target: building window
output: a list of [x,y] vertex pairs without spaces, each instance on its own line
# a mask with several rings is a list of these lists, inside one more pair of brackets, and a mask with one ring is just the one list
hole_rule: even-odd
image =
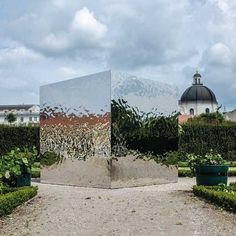
[[208,108],[207,107],[205,111],[208,115],[210,113],[210,109]]
[[190,110],[190,115],[194,115],[194,109],[192,107]]
[[37,121],[37,117],[34,117],[34,121]]
[[32,122],[32,117],[29,117],[29,121]]
[[23,122],[24,122],[24,117],[20,117],[20,121]]

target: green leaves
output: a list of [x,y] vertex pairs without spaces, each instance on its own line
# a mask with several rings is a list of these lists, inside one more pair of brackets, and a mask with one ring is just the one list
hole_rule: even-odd
[[159,159],[158,155],[161,155],[165,153],[170,151],[177,150],[178,146],[178,125],[177,114],[173,114],[167,117],[162,114],[157,114],[157,112],[151,112],[147,113],[140,111],[136,108],[129,106],[127,102],[122,99],[112,100],[111,108],[112,118],[111,140],[112,150],[112,154],[116,156],[125,156],[130,150],[134,150],[141,153],[146,155],[153,154]]
[[209,201],[218,205],[225,208],[227,210],[233,211],[236,212],[236,198],[235,189],[233,189],[230,185],[229,187],[225,186],[210,186],[212,187],[206,186],[193,186],[193,192],[195,195],[203,198],[209,200]]
[[230,125],[222,124],[217,126],[212,124],[186,124],[182,125],[183,133],[180,134],[179,139],[179,150],[182,151],[201,155],[205,155],[209,150],[211,148],[221,154],[225,160],[236,160],[236,123]]
[[15,207],[16,207],[32,198],[37,195],[37,192],[38,188],[36,187],[25,187],[19,188],[13,189],[15,188],[7,189],[0,183],[0,217],[11,213]]
[[28,165],[28,159],[23,157],[22,160],[22,162],[26,165]]
[[209,152],[203,156],[200,155],[190,154],[187,155],[188,160],[188,164],[190,168],[194,173],[196,166],[211,165],[220,165],[225,163],[225,161],[219,153],[212,151],[214,150],[209,150],[211,151]]
[[33,150],[34,145],[38,151],[39,149],[39,127],[27,127],[21,126],[17,127],[13,126],[0,125],[0,156],[4,155],[5,153],[9,153],[9,151],[13,150],[17,147],[21,149],[22,150],[24,150],[24,148],[28,148],[29,150]]
[[22,151],[18,148],[12,150],[8,153],[1,157],[0,158],[0,183],[9,182],[7,183],[14,181],[14,179],[18,176],[23,175],[21,174],[31,173],[31,166],[35,161],[35,159],[37,159],[38,154],[35,148],[31,151],[30,152],[27,148]]

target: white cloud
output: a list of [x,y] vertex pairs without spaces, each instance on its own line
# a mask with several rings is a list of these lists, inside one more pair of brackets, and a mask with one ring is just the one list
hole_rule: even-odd
[[88,48],[90,47],[96,49],[100,48],[103,45],[111,45],[102,39],[106,36],[107,30],[107,26],[96,19],[93,12],[89,11],[88,8],[82,8],[75,13],[71,20],[66,27],[59,30],[57,29],[52,30],[52,32],[46,35],[40,42],[36,42],[36,46],[40,49],[45,53],[49,53],[50,55],[57,54],[68,54],[68,53],[72,54],[77,52],[77,50],[84,48]]
[[89,9],[85,7],[76,12],[73,20],[71,26],[72,31],[77,31],[80,36],[84,38],[86,38],[90,41],[91,39],[96,41],[102,39],[106,34],[107,30],[107,26],[99,21],[94,17],[94,13],[88,10]]
[[32,90],[37,95],[39,85],[108,69],[122,70],[134,74],[171,83],[178,83],[184,88],[192,83],[192,75],[198,65],[203,77],[209,87],[216,91],[219,100],[224,100],[224,103],[235,104],[236,96],[229,88],[233,88],[236,76],[236,20],[236,1],[228,0],[182,0],[178,1],[164,0],[152,0],[148,1],[138,0],[103,0],[99,1],[89,0],[84,1],[72,0],[24,1],[20,3],[16,0],[6,2],[0,21],[0,81],[4,89],[0,90],[0,95],[8,91],[11,97],[15,97],[16,103],[19,98],[13,87],[21,86],[23,92],[21,98],[22,102],[36,98],[30,95]]
[[212,46],[206,49],[207,50],[203,53],[202,64],[204,65],[208,64],[213,65],[221,65],[226,66],[231,64],[233,60],[233,56],[231,50],[225,44],[221,43],[217,43]]
[[57,35],[56,37],[56,35],[52,33],[48,35],[43,39],[41,46],[42,44],[42,47],[47,49],[51,51],[58,52],[60,52],[66,50],[70,45],[69,39],[65,34]]
[[59,8],[63,8],[65,5],[66,4],[64,0],[52,0],[52,4],[55,6]]
[[40,54],[29,49],[23,46],[18,46],[20,47],[9,48],[5,48],[0,50],[0,64],[4,64],[12,62],[15,63],[20,62],[22,63],[31,61],[32,63],[32,60],[35,61],[43,58]]

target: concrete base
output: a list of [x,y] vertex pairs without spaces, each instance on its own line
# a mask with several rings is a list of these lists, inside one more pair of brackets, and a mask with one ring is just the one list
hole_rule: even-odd
[[178,181],[178,172],[176,167],[172,166],[168,167],[157,163],[153,160],[144,161],[146,160],[137,159],[133,156],[119,157],[117,161],[96,157],[90,158],[85,161],[79,160],[74,160],[66,159],[62,164],[45,167],[41,170],[41,182],[44,183],[56,184],[71,185],[85,187],[112,188],[134,187],[141,186],[170,183]]

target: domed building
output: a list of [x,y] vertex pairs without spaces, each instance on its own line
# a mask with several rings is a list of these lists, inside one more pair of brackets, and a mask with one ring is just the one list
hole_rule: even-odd
[[197,72],[196,72],[193,77],[193,85],[186,89],[182,95],[180,100],[179,101],[179,110],[182,116],[183,115],[188,116],[190,117],[199,115],[203,113],[207,113],[216,112],[218,104],[216,97],[212,90],[202,84],[201,79],[201,75]]

